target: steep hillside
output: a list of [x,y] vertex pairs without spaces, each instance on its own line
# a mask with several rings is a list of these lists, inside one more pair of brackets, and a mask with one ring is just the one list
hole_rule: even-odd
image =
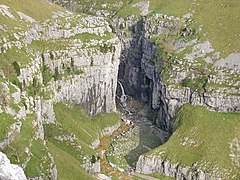
[[198,106],[185,105],[179,112],[175,125],[175,131],[168,141],[167,143],[149,152],[145,155],[140,157],[137,166],[137,171],[148,174],[155,173],[159,173],[179,179],[239,179],[239,172],[240,168],[239,163],[239,143],[240,113],[218,113],[209,111],[202,107]]
[[[74,14],[45,0],[37,1],[18,0],[20,1],[1,1],[0,8],[0,17],[1,21],[0,30],[0,89],[1,93],[0,102],[0,148],[10,159],[12,163],[19,164],[24,170],[28,178],[58,179],[64,179],[72,173],[73,175],[77,172],[86,179],[94,177],[85,172],[84,168],[90,171],[99,171],[99,161],[92,169],[91,157],[96,154],[95,149],[99,144],[99,139],[106,126],[114,128],[119,119],[118,115],[100,115],[92,120],[88,115],[94,115],[98,113],[107,113],[116,110],[115,103],[115,96],[119,59],[121,49],[119,41],[113,33],[108,23],[104,18],[83,14]],[[78,105],[80,107],[68,108],[64,104],[71,106]],[[77,120],[79,125],[72,126]]]

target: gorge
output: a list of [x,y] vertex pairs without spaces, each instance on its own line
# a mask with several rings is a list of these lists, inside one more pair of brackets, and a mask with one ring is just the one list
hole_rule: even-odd
[[[216,2],[190,1],[182,4],[175,1],[132,1],[122,0],[118,2],[110,1],[102,1],[40,0],[21,0],[14,2],[4,0],[0,4],[0,113],[0,179],[142,179],[222,179],[238,179],[240,164],[240,95],[240,57],[239,24],[237,9],[240,5],[238,1],[230,2],[223,0]],[[205,10],[213,13],[206,18]],[[212,4],[210,8],[205,4]]]

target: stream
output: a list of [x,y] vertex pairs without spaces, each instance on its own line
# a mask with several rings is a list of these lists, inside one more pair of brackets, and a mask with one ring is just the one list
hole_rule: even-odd
[[[120,81],[118,82],[121,92],[121,96],[117,96],[117,107],[122,116],[122,126],[110,137],[104,142],[108,143],[104,145],[104,152],[105,156],[101,165],[102,171],[108,172],[107,174],[112,177],[117,177],[123,179],[132,179],[130,175],[139,176],[134,171],[137,162],[139,157],[143,154],[148,152],[166,142],[169,136],[169,133],[158,128],[149,120],[148,107],[142,103],[135,100],[125,94],[124,88]],[[150,177],[143,179],[152,179]]]

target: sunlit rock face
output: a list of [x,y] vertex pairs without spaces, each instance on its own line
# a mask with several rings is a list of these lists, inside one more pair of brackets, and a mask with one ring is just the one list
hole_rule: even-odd
[[17,165],[11,164],[10,161],[4,153],[0,152],[0,179],[3,180],[27,180],[27,179],[22,168]]

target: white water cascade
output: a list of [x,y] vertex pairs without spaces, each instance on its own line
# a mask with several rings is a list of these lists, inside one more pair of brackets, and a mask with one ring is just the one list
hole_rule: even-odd
[[120,86],[122,93],[120,98],[118,97],[119,98],[121,103],[122,103],[123,107],[127,107],[126,106],[127,95],[125,93],[124,88],[121,82],[119,80],[118,83]]

